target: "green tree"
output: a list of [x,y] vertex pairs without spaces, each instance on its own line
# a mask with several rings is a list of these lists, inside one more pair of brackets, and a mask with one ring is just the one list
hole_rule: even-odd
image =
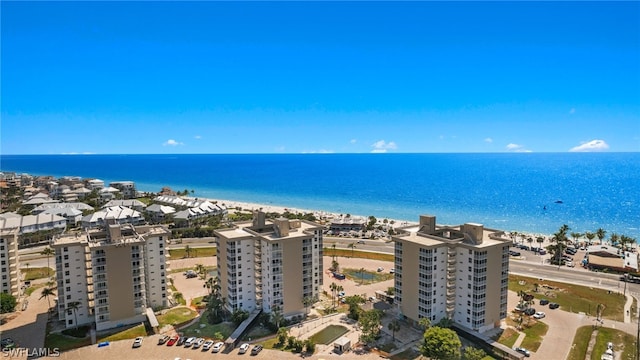
[[571,232],[570,236],[573,238],[574,244],[574,245],[578,243],[578,239],[583,236],[581,233],[575,232]]
[[77,314],[77,310],[81,307],[81,303],[77,301],[74,301],[67,304],[67,310],[72,310],[74,315],[75,321],[74,320],[75,329],[79,328],[78,327]]
[[425,317],[419,319],[418,323],[421,329],[425,330],[429,328],[431,325],[430,319]]
[[595,238],[595,234],[591,232],[585,232],[584,236],[588,239],[589,246],[590,245],[591,245],[594,238]]
[[338,261],[334,259],[333,261],[332,259],[332,265],[330,270],[334,271],[335,272],[339,272],[339,265]]
[[330,289],[332,294],[332,307],[336,306],[335,305],[335,299],[337,291],[338,285],[334,282],[333,281],[330,285]]
[[464,349],[463,358],[463,360],[481,360],[485,358],[487,354],[484,350],[472,347],[469,346]]
[[13,312],[15,308],[17,303],[16,299],[13,295],[6,293],[0,293],[0,313],[6,313]]
[[51,308],[50,303],[50,296],[54,296],[56,295],[54,292],[54,288],[50,288],[46,287],[42,289],[41,295],[39,299],[46,298],[48,302],[48,310],[52,309]]
[[304,296],[302,300],[304,307],[305,305],[305,314],[308,314],[309,312],[309,307],[315,303],[316,301],[315,297],[307,296],[305,298]]
[[544,237],[540,236],[539,235],[536,239],[536,242],[539,244],[538,247],[542,247],[541,246],[544,241]]
[[453,330],[436,326],[428,328],[424,333],[423,338],[423,343],[420,348],[421,354],[432,359],[443,360],[455,360],[459,359],[461,355],[460,350],[461,346],[461,342],[457,334]]
[[55,255],[55,251],[50,247],[47,247],[39,254],[44,255],[47,257],[47,276],[51,276],[50,271],[51,271],[50,264],[50,257],[53,255]]
[[356,247],[355,243],[351,243],[346,246],[349,248],[351,248],[352,252],[352,259],[354,256],[354,250]]
[[245,320],[249,318],[249,312],[241,309],[237,309],[232,313],[231,318],[232,320],[235,325],[238,326]]
[[278,341],[277,344],[279,346],[285,346],[288,338],[289,336],[288,330],[286,327],[282,327],[278,329],[277,336]]
[[205,266],[201,264],[196,264],[195,267],[195,271],[203,280],[206,279],[207,274],[207,270]]
[[400,330],[400,325],[399,321],[395,319],[388,323],[388,329],[393,332],[392,333],[393,341],[395,341],[395,332],[399,330]]
[[618,234],[614,233],[613,232],[610,236],[610,241],[611,245],[616,246],[617,244],[621,239],[621,238]]
[[361,276],[361,285],[363,284],[364,280],[364,275],[365,269],[363,268],[361,268],[359,272],[360,272]]
[[192,250],[190,246],[188,245],[186,245],[184,249],[185,251],[186,257],[189,258],[191,257],[191,250]]
[[378,336],[380,332],[381,322],[381,318],[382,314],[380,310],[372,309],[361,313],[358,320],[361,330],[360,340],[364,343],[370,343],[374,341]]
[[271,321],[275,326],[279,330],[280,326],[284,321],[285,320],[280,308],[278,306],[274,306],[272,309],[271,314]]
[[315,343],[309,338],[304,341],[305,348],[305,352],[309,355],[312,355],[315,351]]
[[366,301],[362,296],[358,295],[355,295],[351,296],[345,297],[345,303],[348,305],[349,309],[348,317],[357,321],[359,318],[361,311],[360,305],[366,302]]
[[606,231],[604,229],[600,228],[596,230],[596,233],[595,233],[599,240],[601,244],[603,243],[603,239],[604,239],[606,235]]

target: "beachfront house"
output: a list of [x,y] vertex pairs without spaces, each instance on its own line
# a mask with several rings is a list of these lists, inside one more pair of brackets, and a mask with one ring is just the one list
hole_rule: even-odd
[[121,224],[131,224],[136,225],[143,224],[145,221],[144,216],[139,212],[129,208],[121,206],[115,206],[111,207],[105,208],[100,211],[90,214],[82,218],[82,227],[85,229],[100,227],[104,227],[107,223],[108,220],[112,220],[116,223]]

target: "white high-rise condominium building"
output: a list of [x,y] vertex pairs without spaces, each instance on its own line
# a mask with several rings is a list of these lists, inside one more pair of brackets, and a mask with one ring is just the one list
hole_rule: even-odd
[[168,305],[167,279],[168,265],[168,247],[171,232],[161,226],[140,226],[112,224],[105,230],[90,230],[85,233],[67,234],[56,238],[53,245],[56,255],[57,290],[59,318],[70,328],[78,324],[96,323],[96,331],[143,321],[147,308],[162,308]]
[[20,269],[18,253],[18,238],[19,228],[16,227],[12,228],[0,229],[0,292],[10,294],[16,297],[20,296]]
[[238,225],[235,229],[222,230],[216,231],[217,243],[218,276],[220,281],[222,295],[226,300],[226,306],[229,311],[240,309],[251,311],[261,309],[269,314],[276,306],[286,318],[304,314],[307,300],[317,299],[322,289],[323,274],[322,255],[323,249],[322,226],[312,222],[301,220],[278,219],[267,221],[263,212],[255,212],[253,221]]
[[433,324],[444,318],[449,318],[457,325],[474,331],[483,332],[500,326],[500,321],[506,317],[509,262],[509,248],[512,241],[502,231],[486,229],[480,224],[467,223],[459,226],[437,226],[435,216],[421,216],[419,226],[403,229],[399,235],[393,237],[395,244],[395,301],[401,313],[408,318],[416,322],[423,318],[428,318]]

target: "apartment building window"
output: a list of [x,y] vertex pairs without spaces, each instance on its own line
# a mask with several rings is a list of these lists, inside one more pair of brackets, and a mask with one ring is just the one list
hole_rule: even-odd
[[162,250],[160,250],[160,255],[163,255],[164,253],[164,251]]
[[65,268],[69,268],[69,263],[65,263],[64,266]]
[[7,275],[2,275],[2,280],[6,280],[7,279]]
[[67,254],[65,255],[64,256],[64,260],[68,260],[69,259],[69,255]]
[[66,252],[68,252],[68,247],[63,247],[63,251]]
[[160,268],[161,270],[164,269],[164,265],[160,265]]
[[70,284],[70,279],[66,279],[65,282],[66,284]]
[[1,263],[1,265],[6,265],[6,261],[4,260],[2,260]]
[[64,275],[66,276],[70,276],[70,272],[69,271],[65,271]]
[[72,299],[71,298],[71,295],[67,295],[66,298],[68,300]]

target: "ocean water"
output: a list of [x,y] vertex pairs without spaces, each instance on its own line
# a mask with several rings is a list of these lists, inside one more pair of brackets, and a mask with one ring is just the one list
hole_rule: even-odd
[[470,154],[280,154],[98,155],[0,155],[0,170],[59,177],[68,175],[102,179],[106,182],[125,180],[135,181],[139,190],[157,192],[165,185],[177,190],[194,190],[194,196],[250,202],[411,221],[417,221],[420,214],[434,214],[439,224],[481,223],[493,229],[551,234],[565,223],[575,232],[594,231],[599,228],[640,239],[640,153],[476,153]]

